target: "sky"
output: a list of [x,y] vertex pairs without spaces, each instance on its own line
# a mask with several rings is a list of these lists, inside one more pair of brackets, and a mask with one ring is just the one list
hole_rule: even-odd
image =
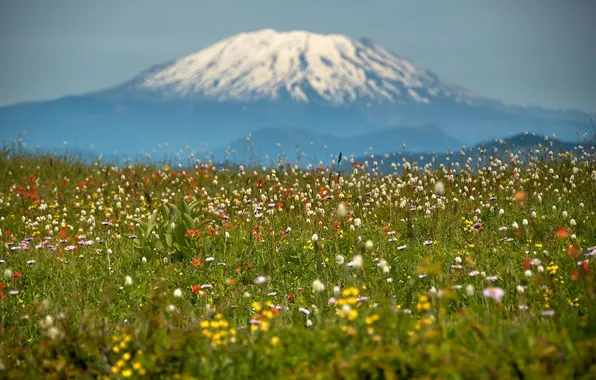
[[391,0],[303,0],[297,1],[275,0],[170,0],[113,0],[91,1],[67,0],[0,0],[0,105],[54,98],[102,89],[124,82],[148,67],[196,52],[223,38],[242,32],[271,28],[281,31],[296,30],[344,34],[353,38],[368,37],[397,54],[437,73],[441,79],[460,85],[482,95],[521,105],[537,105],[558,109],[577,109],[596,112],[596,0],[413,0],[409,1]]

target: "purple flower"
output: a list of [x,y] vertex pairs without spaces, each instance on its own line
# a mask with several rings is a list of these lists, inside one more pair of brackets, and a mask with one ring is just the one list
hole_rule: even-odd
[[491,298],[499,302],[500,302],[505,293],[503,289],[502,288],[494,287],[490,287],[492,288],[487,288],[483,289],[483,295],[488,298]]

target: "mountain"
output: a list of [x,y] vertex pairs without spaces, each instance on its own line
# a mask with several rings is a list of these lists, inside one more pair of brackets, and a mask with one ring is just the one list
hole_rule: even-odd
[[[297,130],[331,140],[327,145],[346,154],[355,153],[370,145],[379,150],[395,138],[398,146],[408,141],[428,142],[427,149],[440,151],[449,147],[457,140],[470,145],[496,137],[510,136],[527,130],[544,134],[556,133],[561,139],[572,139],[590,129],[589,116],[581,111],[548,110],[537,107],[519,107],[481,96],[439,78],[435,73],[389,51],[368,39],[355,40],[343,35],[324,35],[302,31],[282,32],[266,29],[229,37],[193,54],[152,67],[122,84],[81,95],[40,102],[23,103],[0,108],[0,141],[8,141],[24,130],[29,131],[24,140],[31,146],[62,146],[64,140],[77,149],[88,149],[92,144],[96,152],[128,154],[144,153],[161,154],[160,143],[175,152],[183,146],[197,147],[221,160],[226,145],[237,146],[251,132],[267,130],[280,136],[272,139],[293,148]],[[435,126],[431,131],[422,127],[430,125]],[[276,152],[273,146],[267,152]]]
[[293,162],[299,159],[303,163],[317,165],[322,159],[325,163],[332,157],[337,157],[341,151],[344,155],[349,152],[357,155],[390,152],[401,149],[404,144],[409,151],[420,151],[443,152],[448,148],[458,149],[462,146],[463,142],[448,135],[435,125],[427,125],[419,127],[409,127],[388,129],[350,137],[336,137],[332,135],[307,130],[292,128],[263,128],[252,133],[249,139],[239,139],[225,147],[214,152],[214,157],[221,159],[223,157],[229,161],[237,163],[255,161],[262,163],[277,163],[278,156],[285,156],[285,160]]

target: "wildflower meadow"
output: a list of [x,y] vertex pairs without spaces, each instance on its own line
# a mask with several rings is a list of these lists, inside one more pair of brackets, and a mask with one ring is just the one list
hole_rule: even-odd
[[117,163],[99,159],[85,160],[68,153],[36,152],[5,146],[0,152],[0,379],[93,378],[169,378],[192,379],[246,378],[393,379],[596,378],[596,214],[596,149],[588,140],[568,151],[553,151],[551,138],[529,150],[501,144],[495,151],[455,152],[445,164],[404,154],[386,157],[394,161],[389,173],[380,171],[381,162],[359,161],[339,154],[317,165],[306,166],[280,159],[275,165],[219,165],[191,156],[182,161]]

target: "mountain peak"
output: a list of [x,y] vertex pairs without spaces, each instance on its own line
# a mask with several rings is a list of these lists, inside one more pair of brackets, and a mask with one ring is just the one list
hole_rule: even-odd
[[358,103],[368,106],[375,104],[396,104],[429,103],[448,98],[457,102],[472,103],[484,99],[459,87],[442,81],[433,73],[391,52],[369,39],[356,40],[341,34],[319,34],[301,30],[281,32],[273,29],[262,29],[255,31],[233,35],[197,52],[150,70],[121,87],[145,97],[150,96],[173,99],[229,101],[260,101],[289,100],[293,102],[344,105]]

